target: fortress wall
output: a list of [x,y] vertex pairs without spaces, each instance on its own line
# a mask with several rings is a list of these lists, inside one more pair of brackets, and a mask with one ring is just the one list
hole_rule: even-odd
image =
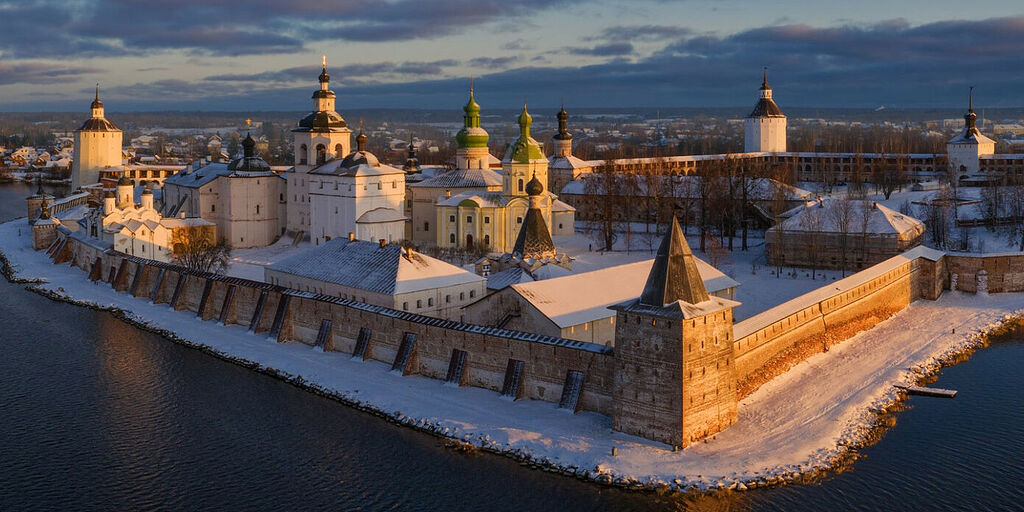
[[461,385],[501,391],[509,358],[525,361],[521,397],[554,402],[559,401],[567,370],[582,370],[586,376],[580,403],[581,409],[610,414],[613,365],[609,354],[465,330],[454,330],[447,326],[371,313],[360,309],[304,297],[293,297],[286,329],[280,339],[314,345],[322,320],[332,320],[332,338],[327,350],[352,353],[361,327],[373,330],[365,358],[389,364],[393,362],[406,332],[416,334],[416,345],[405,374],[417,374],[437,379],[445,379],[454,349],[467,352]]
[[141,300],[149,301],[161,270],[166,270],[157,297],[159,303],[167,303],[173,294],[179,274],[186,278],[177,303],[177,310],[197,312],[207,279],[213,282],[202,317],[206,321],[219,319],[227,289],[234,285],[236,291],[226,319],[228,324],[249,325],[262,292],[268,294],[256,331],[263,334],[271,330],[278,305],[285,294],[291,299],[278,341],[292,341],[314,345],[323,319],[332,320],[331,335],[325,350],[352,354],[361,328],[373,330],[365,358],[391,364],[406,332],[417,334],[416,346],[405,373],[445,379],[455,349],[467,352],[461,385],[501,391],[510,358],[523,361],[524,367],[519,397],[558,403],[560,399],[567,372],[572,369],[584,372],[585,379],[578,409],[610,415],[614,367],[613,353],[609,347],[577,341],[437,319],[331,297],[294,291],[265,283],[194,271],[173,265],[129,256],[69,238],[74,264],[88,274],[98,256],[105,270],[102,281],[106,282],[109,268],[121,269],[111,287],[127,294],[137,273],[141,275],[134,295]]
[[977,275],[981,270],[985,270],[987,274],[987,287],[989,293],[1014,292],[1024,291],[1024,254],[1018,253],[1008,253],[1004,254],[980,255],[946,255],[947,276],[946,287],[950,287],[952,283],[950,276],[957,273],[956,286],[957,290],[973,293],[978,291]]
[[804,359],[873,326],[903,309],[914,300],[928,295],[919,281],[923,261],[928,261],[912,251],[878,264],[864,271],[796,298],[735,325],[734,351],[741,398]]

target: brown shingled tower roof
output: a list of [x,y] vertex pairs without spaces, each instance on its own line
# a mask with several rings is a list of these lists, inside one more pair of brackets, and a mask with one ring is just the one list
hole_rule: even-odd
[[662,240],[649,276],[638,303],[646,306],[661,307],[680,300],[690,304],[697,304],[711,300],[697,268],[693,254],[683,235],[677,219],[673,216],[672,224]]

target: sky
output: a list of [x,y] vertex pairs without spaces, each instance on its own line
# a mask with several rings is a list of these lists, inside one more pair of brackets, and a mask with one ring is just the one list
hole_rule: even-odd
[[967,86],[975,86],[976,105],[994,107],[1024,106],[1024,6],[1019,0],[972,2],[937,0],[760,0],[62,0],[0,0],[0,111],[87,111],[97,81],[106,107],[112,111],[198,110],[249,111],[309,110],[322,55],[326,56],[339,108],[456,109],[464,103],[471,75],[482,107],[513,108],[525,101],[537,106],[598,107],[730,107],[754,105],[764,66],[780,107],[957,108],[966,103]]

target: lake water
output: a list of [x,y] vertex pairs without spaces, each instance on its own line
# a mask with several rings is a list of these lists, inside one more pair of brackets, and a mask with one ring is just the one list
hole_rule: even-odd
[[[443,447],[442,440],[403,428],[122,323],[108,314],[53,301],[0,279],[0,314],[5,319],[0,344],[0,510],[268,509],[287,510],[553,510],[558,512],[605,510],[1024,510],[1024,342],[1000,342],[976,352],[969,362],[946,369],[936,384],[961,391],[955,400],[913,397],[878,444],[866,448],[848,471],[826,478],[823,482],[723,496],[681,499],[623,492],[523,468],[511,460],[491,455],[456,453]],[[28,185],[0,185],[0,219],[23,215]]]

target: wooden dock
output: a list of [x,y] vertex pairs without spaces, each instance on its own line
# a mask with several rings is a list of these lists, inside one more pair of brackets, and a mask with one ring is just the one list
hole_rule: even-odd
[[944,398],[953,398],[957,395],[957,390],[953,390],[938,388],[932,388],[920,386],[910,386],[899,384],[895,384],[894,387],[907,391],[909,394],[914,395],[928,396]]

